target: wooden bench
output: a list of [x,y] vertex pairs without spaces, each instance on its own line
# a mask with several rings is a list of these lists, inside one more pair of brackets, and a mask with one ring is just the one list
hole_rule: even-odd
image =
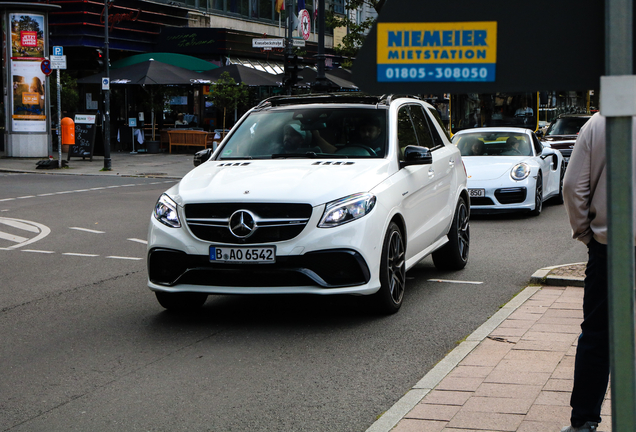
[[212,141],[213,135],[206,131],[186,130],[168,130],[169,153],[171,153],[172,146],[197,146],[207,148],[208,146],[212,146]]

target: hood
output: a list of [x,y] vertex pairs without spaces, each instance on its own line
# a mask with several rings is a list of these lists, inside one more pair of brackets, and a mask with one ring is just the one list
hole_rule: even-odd
[[491,180],[499,178],[504,175],[509,175],[511,169],[518,163],[526,161],[532,158],[528,156],[494,156],[492,157],[476,156],[470,157],[462,157],[469,179],[476,180]]
[[241,201],[307,203],[316,206],[355,193],[369,191],[386,178],[390,163],[384,159],[353,160],[315,159],[282,159],[276,160],[223,161],[209,161],[190,171],[172,191],[176,200],[181,204],[216,201],[225,202]]

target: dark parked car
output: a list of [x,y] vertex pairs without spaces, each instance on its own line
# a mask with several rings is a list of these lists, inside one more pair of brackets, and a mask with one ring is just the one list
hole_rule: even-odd
[[563,114],[552,121],[546,133],[542,138],[543,142],[552,148],[557,149],[563,154],[565,164],[567,165],[578,134],[582,126],[591,118],[591,114]]

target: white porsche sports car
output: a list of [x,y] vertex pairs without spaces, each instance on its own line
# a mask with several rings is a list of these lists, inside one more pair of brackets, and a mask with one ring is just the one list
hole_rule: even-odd
[[562,203],[563,197],[563,178],[565,171],[562,154],[557,150],[543,146],[531,130],[522,128],[476,128],[461,131],[453,136],[453,142],[460,149],[467,172],[472,212],[476,214],[515,211],[528,211],[533,215],[538,215],[542,212],[543,202],[551,198]]

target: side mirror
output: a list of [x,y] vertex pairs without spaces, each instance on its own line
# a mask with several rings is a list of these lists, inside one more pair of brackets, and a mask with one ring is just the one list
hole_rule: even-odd
[[213,152],[214,151],[210,148],[206,148],[195,153],[193,161],[194,166],[196,167],[205,162],[210,158]]
[[432,164],[432,156],[430,151],[428,148],[416,146],[406,146],[404,150],[404,161],[402,166],[417,165]]

